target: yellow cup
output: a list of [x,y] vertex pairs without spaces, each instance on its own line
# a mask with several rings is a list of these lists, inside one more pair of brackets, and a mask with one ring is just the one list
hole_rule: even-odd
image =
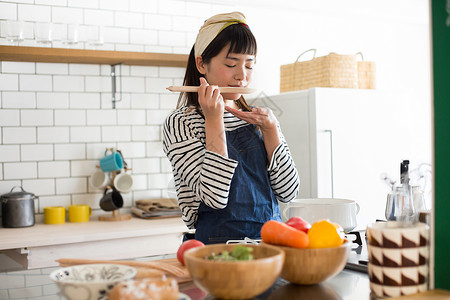
[[70,205],[69,208],[69,221],[72,222],[85,222],[89,221],[89,218],[92,212],[92,208],[87,205]]
[[65,208],[60,206],[55,206],[53,207],[45,207],[44,210],[44,223],[47,224],[64,224],[65,222]]

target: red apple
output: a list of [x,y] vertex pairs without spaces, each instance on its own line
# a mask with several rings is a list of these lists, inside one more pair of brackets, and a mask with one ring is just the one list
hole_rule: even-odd
[[183,265],[184,265],[184,252],[189,249],[196,247],[200,247],[205,246],[203,242],[193,239],[189,239],[191,240],[187,240],[181,244],[177,252],[177,258],[179,262]]
[[296,217],[294,216],[287,221],[286,224],[292,227],[302,231],[306,233],[308,233],[309,229],[311,228],[311,224],[299,217]]

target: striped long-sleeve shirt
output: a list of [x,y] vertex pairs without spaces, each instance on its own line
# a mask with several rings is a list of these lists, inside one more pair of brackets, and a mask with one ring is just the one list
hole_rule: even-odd
[[[214,152],[206,150],[205,120],[194,108],[182,107],[171,113],[165,120],[163,131],[163,149],[172,166],[178,201],[182,212],[182,217],[188,228],[192,229],[196,227],[199,206],[202,202],[213,209],[221,209],[227,206],[229,190],[233,175],[238,162],[232,159],[224,157]],[[287,144],[278,123],[277,124],[281,143],[277,146],[272,155],[272,159],[268,164],[267,170],[272,188],[277,199],[282,202],[288,202],[297,196],[300,184],[298,174]],[[231,131],[249,124],[239,119],[228,112],[224,112],[224,119],[225,131]]]

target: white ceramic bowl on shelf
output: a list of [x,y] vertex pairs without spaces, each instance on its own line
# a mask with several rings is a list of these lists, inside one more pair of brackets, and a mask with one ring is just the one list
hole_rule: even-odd
[[109,292],[114,286],[118,282],[133,278],[136,274],[136,270],[135,268],[123,265],[111,264],[89,264],[87,265],[78,265],[59,269],[54,271],[50,274],[50,278],[57,284],[63,296],[70,300],[82,300],[106,299]]

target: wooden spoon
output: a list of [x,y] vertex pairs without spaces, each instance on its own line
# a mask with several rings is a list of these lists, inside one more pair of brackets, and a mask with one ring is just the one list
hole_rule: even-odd
[[[239,87],[219,87],[219,91],[222,93],[230,93],[249,94],[253,93],[257,90],[255,89]],[[198,92],[199,87],[197,86],[170,86],[166,89],[172,92]]]

